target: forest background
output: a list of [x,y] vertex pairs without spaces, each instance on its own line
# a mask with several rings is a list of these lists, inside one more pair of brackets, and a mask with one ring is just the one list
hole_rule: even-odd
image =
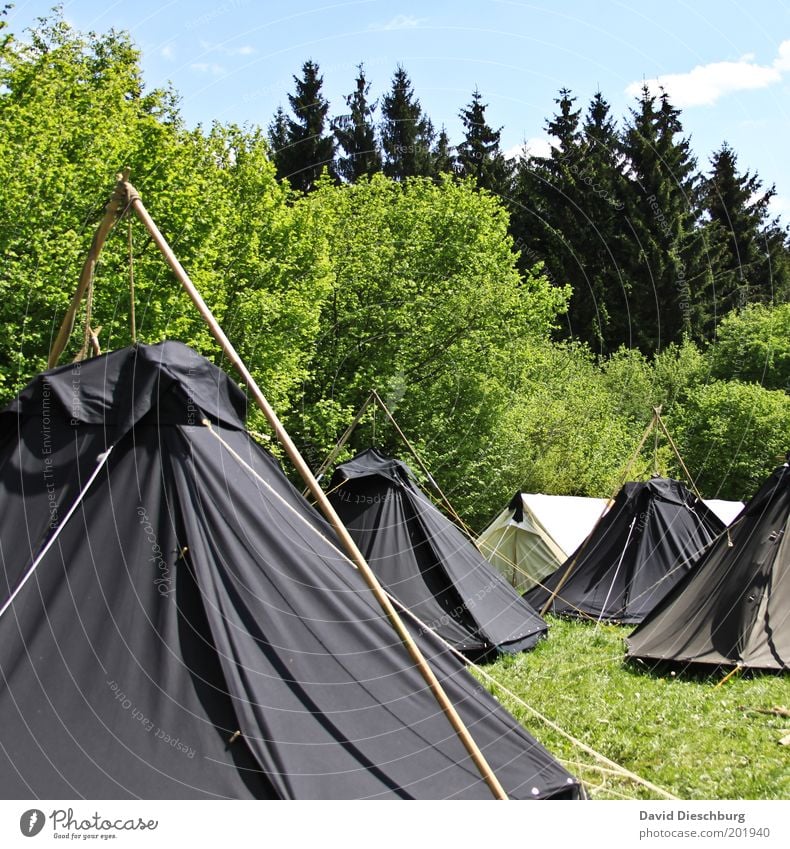
[[[5,332],[0,340],[0,395],[5,402],[45,365],[50,342],[68,303],[118,169],[127,167],[149,210],[314,467],[327,453],[372,388],[378,390],[461,515],[479,530],[517,491],[611,496],[657,404],[703,496],[747,499],[788,448],[790,428],[790,258],[787,229],[768,215],[773,189],[739,166],[737,153],[724,142],[708,163],[698,163],[683,132],[682,113],[664,96],[643,90],[626,116],[615,119],[602,92],[583,105],[563,89],[545,126],[555,143],[547,157],[506,158],[478,90],[459,109],[465,135],[453,141],[423,111],[405,68],[396,67],[386,96],[372,103],[363,66],[334,110],[322,95],[320,68],[309,59],[296,71],[292,90],[268,127],[221,124],[187,129],[176,91],[146,88],[137,48],[125,32],[79,33],[55,12],[23,37],[0,30],[0,308]],[[145,233],[132,229],[138,341],[180,339],[222,364],[221,355]],[[123,220],[105,248],[97,275],[92,317],[104,351],[130,344],[128,224]],[[403,447],[384,419],[366,416],[343,455],[373,444],[403,456]],[[668,444],[649,441],[631,474],[684,474]],[[75,332],[71,356],[83,341]]]

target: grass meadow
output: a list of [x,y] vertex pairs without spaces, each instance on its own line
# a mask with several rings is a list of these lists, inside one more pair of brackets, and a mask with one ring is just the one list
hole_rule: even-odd
[[[625,660],[625,639],[631,628],[548,617],[550,633],[532,652],[504,657],[484,668],[491,676],[571,735],[628,770],[681,799],[790,799],[790,746],[779,742],[790,734],[790,703],[790,675],[739,672],[722,683],[728,669],[710,669],[702,671],[660,669]],[[487,681],[486,686],[570,771],[582,779],[591,799],[662,799],[658,792],[622,775],[576,745]]]

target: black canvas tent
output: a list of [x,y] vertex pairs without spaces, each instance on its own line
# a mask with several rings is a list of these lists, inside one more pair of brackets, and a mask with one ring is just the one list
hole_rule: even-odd
[[[490,798],[491,794],[362,579],[337,548],[330,529],[288,482],[277,465],[244,431],[245,396],[225,374],[184,345],[168,342],[153,346],[141,345],[56,369],[32,381],[0,418],[0,798]],[[509,795],[514,798],[578,797],[579,785],[469,674],[433,634],[416,636],[448,694]]]
[[542,609],[558,588],[550,608],[553,613],[630,623],[639,623],[693,566],[704,550],[725,526],[707,506],[688,491],[680,481],[653,476],[649,481],[626,483],[617,495],[610,509],[602,518],[576,553],[538,586],[526,593],[525,597],[536,609]]
[[485,560],[476,548],[453,523],[440,512],[420,489],[406,464],[371,447],[336,469],[330,483],[330,500],[382,584],[423,622],[460,651],[476,656],[497,652],[514,652],[531,649],[546,632],[548,626],[505,580]]
[[790,670],[790,469],[786,463],[771,474],[730,529],[709,551],[697,569],[680,583],[628,639],[629,657],[664,661],[732,665],[779,670]]

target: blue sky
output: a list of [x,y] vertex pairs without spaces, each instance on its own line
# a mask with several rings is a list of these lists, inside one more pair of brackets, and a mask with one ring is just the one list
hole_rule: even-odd
[[[127,29],[142,51],[145,77],[150,88],[170,81],[182,96],[182,112],[190,124],[230,121],[268,125],[278,105],[283,105],[303,62],[310,57],[320,65],[333,115],[343,110],[342,96],[351,90],[358,62],[364,62],[374,98],[387,90],[395,65],[404,64],[424,109],[437,127],[445,125],[453,142],[461,137],[458,113],[477,85],[488,105],[490,124],[503,127],[502,146],[509,151],[528,141],[532,151],[546,150],[545,120],[552,112],[559,87],[568,86],[584,107],[599,87],[620,121],[634,101],[633,92],[645,80],[661,78],[681,111],[684,127],[702,164],[725,139],[737,150],[740,169],[757,171],[765,184],[775,183],[778,194],[773,210],[790,222],[790,162],[787,155],[790,121],[790,2],[769,0],[753,3],[720,0],[643,2],[583,2],[577,0],[537,3],[498,0],[403,2],[372,0],[326,3],[297,0],[274,3],[250,0],[99,2],[92,0],[66,0],[63,4],[66,19],[81,30]],[[11,30],[18,35],[53,3],[19,0],[10,15]]]

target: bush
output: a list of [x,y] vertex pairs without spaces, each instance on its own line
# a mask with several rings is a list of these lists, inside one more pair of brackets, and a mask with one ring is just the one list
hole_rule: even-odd
[[697,477],[697,484],[704,496],[738,500],[745,500],[752,496],[771,470],[784,459],[790,432],[790,397],[782,391],[765,389],[755,384],[736,382],[715,381],[696,390],[671,416],[670,425],[687,465]]
[[753,304],[738,312],[733,312],[724,317],[719,325],[715,344],[710,347],[709,354],[713,376],[722,379],[736,379],[741,381],[758,383],[768,389],[790,390],[790,304],[771,306]]

